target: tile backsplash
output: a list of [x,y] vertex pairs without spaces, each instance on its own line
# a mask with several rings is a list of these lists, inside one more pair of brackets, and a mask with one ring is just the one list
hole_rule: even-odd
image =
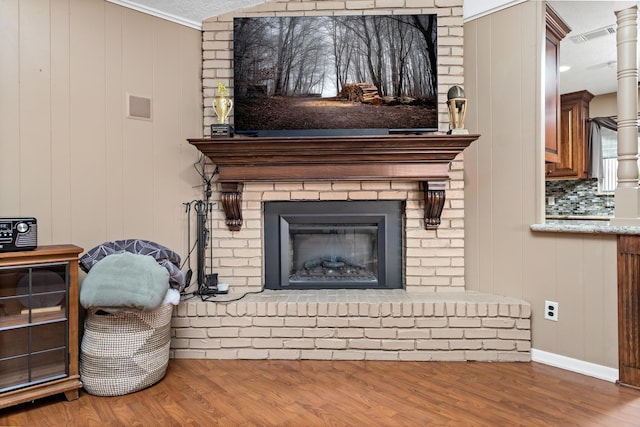
[[[614,213],[614,198],[613,194],[599,194],[597,179],[591,179],[577,180],[573,179],[571,180],[554,180],[546,181],[546,195],[545,212],[546,216],[592,216],[613,217]],[[554,198],[554,204],[549,204],[549,198]]]

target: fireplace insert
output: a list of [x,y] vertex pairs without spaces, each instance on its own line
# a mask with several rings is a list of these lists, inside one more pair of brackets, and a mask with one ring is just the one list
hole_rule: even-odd
[[402,288],[403,224],[404,201],[304,201],[300,202],[265,202],[264,230],[265,244],[265,289],[385,289]]

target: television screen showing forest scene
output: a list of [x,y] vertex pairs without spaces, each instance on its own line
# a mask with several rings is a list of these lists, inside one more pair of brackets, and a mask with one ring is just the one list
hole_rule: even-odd
[[290,17],[251,17],[234,19],[234,126],[236,133],[267,135],[280,133],[323,134],[323,130],[336,134],[423,132],[437,130],[437,26],[435,14],[417,15],[300,16]]

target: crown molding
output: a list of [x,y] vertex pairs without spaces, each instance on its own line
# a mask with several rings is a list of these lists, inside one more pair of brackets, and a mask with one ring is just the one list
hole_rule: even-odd
[[527,0],[486,0],[482,2],[477,2],[465,1],[463,8],[464,8],[463,17],[464,22],[468,22],[485,16],[526,1]]
[[166,20],[201,31],[203,28],[201,22],[191,21],[175,15],[169,14],[160,10],[145,6],[135,2],[127,0],[106,0],[107,2],[119,5],[131,9]]

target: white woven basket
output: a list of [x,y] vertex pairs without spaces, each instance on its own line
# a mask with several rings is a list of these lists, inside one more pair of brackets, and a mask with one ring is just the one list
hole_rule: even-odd
[[117,396],[141,390],[154,384],[164,377],[168,365],[170,344],[170,324],[173,308],[172,304],[165,304],[152,311],[131,311],[109,314],[93,309],[88,310],[86,320],[80,355],[80,375],[85,390],[91,394],[101,396]]

